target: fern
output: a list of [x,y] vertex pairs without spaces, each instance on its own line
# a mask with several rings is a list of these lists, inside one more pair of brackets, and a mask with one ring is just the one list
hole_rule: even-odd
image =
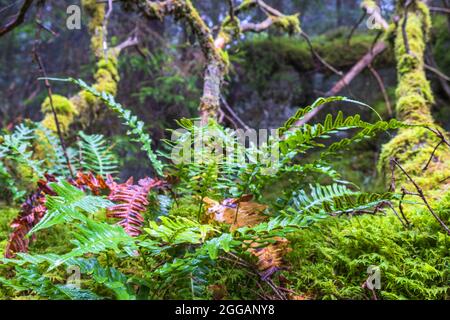
[[[47,152],[45,160],[50,162],[47,166],[47,172],[58,175],[64,177],[69,177],[70,173],[64,151],[61,145],[60,139],[53,132],[39,123],[38,130],[42,132],[48,142],[45,146],[50,146],[50,150]],[[69,158],[70,164],[75,169],[80,169],[77,162],[75,159],[76,151],[72,148],[66,147],[66,152]]]
[[65,181],[58,183],[50,183],[50,187],[56,192],[57,196],[47,196],[46,206],[48,211],[42,220],[30,230],[30,235],[40,230],[48,228],[55,225],[74,220],[77,220],[81,222],[86,222],[87,218],[85,213],[90,214],[94,214],[103,208],[111,207],[113,203],[101,197],[95,196],[87,195],[81,190]]
[[97,254],[109,250],[119,254],[125,252],[130,256],[134,256],[136,248],[133,238],[131,237],[119,226],[98,222],[89,219],[83,224],[76,224],[77,230],[73,232],[74,239],[71,241],[74,246],[73,250],[60,256],[50,268],[49,271],[74,258],[80,257],[86,254]]
[[28,127],[23,124],[19,124],[21,125],[16,126],[14,132],[11,134],[3,136],[3,141],[0,145],[0,159],[5,158],[9,158],[32,169],[39,177],[43,177],[44,172],[41,166],[42,161],[40,161],[33,159],[33,152],[28,150],[31,146],[31,142],[35,137],[34,133],[34,129]]
[[149,228],[144,229],[150,236],[157,239],[161,242],[166,242],[174,245],[190,243],[191,244],[199,244],[205,242],[205,239],[211,234],[218,231],[212,226],[207,224],[201,224],[195,221],[182,217],[169,218],[167,217],[160,217],[161,224],[152,221]]
[[86,300],[97,300],[99,297],[91,291],[61,284],[54,284],[51,280],[49,276],[44,273],[35,265],[28,265],[24,268],[17,266],[15,268],[15,276],[13,280],[8,280],[0,277],[0,283],[8,287],[12,288],[17,292],[26,291],[31,291],[42,297],[46,297],[54,299]]
[[98,284],[103,285],[109,289],[114,292],[115,296],[118,300],[130,300],[135,298],[130,284],[127,277],[120,271],[113,267],[102,267],[96,259],[84,259],[80,258],[74,260],[71,264],[80,267],[80,273],[88,275],[92,275],[93,280]]
[[117,113],[124,121],[124,123],[131,129],[126,133],[134,136],[136,141],[141,144],[141,149],[145,151],[153,167],[158,175],[162,177],[163,171],[163,165],[151,148],[152,140],[149,134],[144,131],[144,122],[140,121],[136,116],[131,114],[131,111],[123,108],[122,105],[116,102],[113,96],[105,92],[99,92],[94,88],[88,85],[83,80],[70,78],[68,79],[54,79],[52,80],[65,81],[69,81],[79,86],[96,97],[102,100],[108,108]]
[[[304,108],[299,108],[296,113],[285,122],[283,126],[278,129],[278,133],[280,136],[284,134],[289,130],[292,129],[293,125],[298,121],[304,118],[304,116],[313,110],[318,108],[323,105],[331,102],[342,101],[349,102],[369,107],[369,106],[365,104],[358,101],[352,100],[342,96],[335,96],[331,97],[324,98],[322,97],[317,99],[312,105]],[[329,120],[325,122],[327,123],[329,121]]]
[[322,153],[322,158],[331,154],[331,153],[349,146],[351,143],[358,142],[366,138],[372,137],[378,132],[401,128],[410,126],[393,119],[388,122],[381,120],[373,124],[361,120],[359,115],[351,116],[344,118],[343,114],[340,110],[337,116],[333,119],[332,115],[328,114],[323,124],[319,123],[314,125],[306,124],[292,131],[286,132],[286,138],[280,142],[280,149],[282,153],[292,158],[298,153],[304,152],[313,147],[326,147],[323,143],[318,142],[319,139],[328,139],[330,135],[341,131],[353,129],[362,129],[351,138],[344,138],[330,145],[327,152]]
[[80,161],[81,167],[85,170],[94,172],[104,177],[109,174],[113,174],[118,172],[117,169],[118,163],[117,159],[113,153],[107,148],[107,143],[102,135],[87,135],[81,131],[78,135],[82,138],[79,142],[80,154]]
[[151,189],[162,185],[162,181],[149,178],[139,180],[137,185],[133,184],[133,180],[131,177],[128,181],[122,184],[118,184],[109,179],[108,181],[108,185],[111,191],[108,197],[108,199],[119,203],[108,208],[108,217],[119,219],[121,220],[117,223],[123,227],[128,234],[132,236],[140,235],[142,226],[144,221],[143,214],[147,209],[149,203],[147,198]]

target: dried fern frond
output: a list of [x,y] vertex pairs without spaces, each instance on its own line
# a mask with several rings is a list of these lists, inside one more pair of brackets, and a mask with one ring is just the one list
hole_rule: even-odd
[[164,182],[156,179],[146,178],[139,180],[137,184],[133,184],[133,178],[128,179],[125,183],[119,184],[113,181],[111,176],[108,176],[107,183],[111,191],[111,192],[107,199],[119,203],[107,209],[107,216],[111,218],[120,219],[118,224],[123,227],[128,234],[132,236],[138,236],[143,231],[141,230],[144,220],[143,215],[149,203],[147,197],[151,189],[163,186]]
[[76,180],[74,181],[74,185],[82,189],[86,188],[85,187],[89,188],[94,195],[100,195],[104,190],[110,191],[109,187],[104,180],[101,175],[94,176],[94,174],[90,172],[86,174],[80,171],[78,171],[76,175]]
[[250,227],[258,224],[264,221],[268,218],[264,213],[267,208],[267,206],[255,202],[247,201],[251,199],[251,195],[245,195],[240,198],[229,198],[219,202],[206,197],[203,200],[209,216],[208,218],[214,221],[226,223],[231,225],[230,230],[234,230],[238,228],[246,226]]
[[291,249],[289,246],[289,242],[286,238],[276,237],[274,239],[274,243],[269,244],[264,247],[257,247],[261,245],[254,241],[250,246],[248,251],[258,259],[257,266],[263,280],[268,278],[277,271],[285,268],[285,262],[283,258]]
[[17,252],[27,252],[30,243],[30,239],[26,237],[27,233],[43,218],[47,210],[45,205],[46,199],[45,195],[55,195],[55,193],[48,185],[47,183],[57,181],[54,176],[46,174],[45,176],[46,180],[38,180],[38,187],[37,191],[30,195],[22,205],[21,207],[21,211],[18,216],[12,221],[11,225],[12,231],[9,238],[5,252],[5,258],[13,258]]

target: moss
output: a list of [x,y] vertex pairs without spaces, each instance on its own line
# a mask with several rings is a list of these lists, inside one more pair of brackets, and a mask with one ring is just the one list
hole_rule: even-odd
[[293,15],[289,15],[278,17],[272,17],[275,26],[279,27],[280,28],[290,34],[294,34],[302,32],[301,31],[299,16],[299,14],[295,14]]
[[[267,83],[267,79],[273,76],[278,71],[283,70],[287,67],[291,67],[301,74],[317,69],[317,62],[313,56],[307,43],[302,39],[284,36],[279,36],[271,37],[260,35],[239,44],[232,52],[237,52],[231,56],[243,69],[243,73],[246,74],[246,81],[259,91],[264,93]],[[336,68],[342,70],[350,68],[366,54],[372,45],[373,40],[373,36],[366,34],[355,34],[349,44],[347,40],[349,29],[339,29],[328,34],[311,38],[312,44],[314,48],[325,60]],[[390,66],[395,64],[394,55],[390,47],[378,56],[373,65],[376,68]],[[331,72],[326,68],[322,68],[322,72],[326,73]]]
[[89,27],[91,33],[96,33],[98,27],[103,25],[105,14],[105,6],[104,4],[100,4],[95,0],[82,0],[81,2],[84,10],[85,10],[87,14],[90,18]]
[[[52,97],[53,106],[55,110],[55,112],[59,115],[66,115],[77,114],[77,111],[75,107],[71,101],[65,97],[57,94],[53,94]],[[49,97],[47,97],[44,101],[41,106],[41,111],[44,113],[52,113],[52,111]]]
[[[318,299],[371,299],[371,291],[363,289],[361,285],[368,277],[367,269],[371,265],[379,266],[381,271],[381,290],[377,290],[378,299],[448,299],[450,294],[448,285],[449,277],[448,267],[450,262],[449,239],[440,229],[439,225],[429,213],[417,208],[406,213],[414,226],[411,230],[406,230],[391,211],[386,215],[367,215],[349,218],[343,217],[331,217],[320,222],[311,228],[300,231],[290,239],[293,250],[288,256],[292,271],[285,275],[291,283],[291,289]],[[448,204],[450,198],[448,193],[443,201]]]
[[[402,27],[404,16],[400,20],[396,31],[395,52],[397,61],[398,85],[396,92],[397,100],[396,110],[398,119],[411,124],[435,126],[431,113],[431,106],[434,102],[433,94],[424,72],[424,52],[431,24],[428,9],[419,1],[415,1],[413,6],[409,10],[405,31],[407,35],[409,47],[409,53],[405,45]],[[387,181],[390,180],[389,160],[393,157],[397,158],[400,164],[423,189],[432,195],[440,196],[440,192],[448,190],[450,182],[444,180],[450,175],[450,153],[448,148],[442,147],[438,149],[427,170],[423,172],[423,169],[430,158],[434,148],[441,141],[436,135],[426,128],[412,127],[414,128],[401,129],[396,137],[383,146],[379,162],[379,168],[384,171]],[[414,190],[405,176],[396,169],[397,186],[407,186],[410,191]]]
[[109,56],[107,60],[103,58],[98,61],[97,66],[98,71],[96,72],[106,72],[110,73],[113,80],[117,82],[118,82],[120,78],[119,75],[117,68],[117,57],[113,56]]
[[[58,115],[58,121],[60,126],[61,132],[62,130],[63,134],[68,132],[69,128],[69,127],[72,123],[74,118],[73,115]],[[41,122],[42,125],[47,128],[53,131],[53,132],[57,132],[57,129],[53,114],[46,114]]]
[[10,231],[11,231],[10,226],[11,221],[18,215],[19,211],[19,209],[15,208],[0,206],[0,256],[4,257],[4,250],[5,250]]

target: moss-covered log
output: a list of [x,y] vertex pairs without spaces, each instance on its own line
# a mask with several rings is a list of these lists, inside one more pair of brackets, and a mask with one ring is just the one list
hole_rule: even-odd
[[[424,67],[424,53],[429,36],[431,24],[429,10],[424,2],[416,0],[411,3],[406,10],[404,9],[405,1],[400,1],[399,6],[400,20],[397,25],[395,43],[395,53],[398,77],[398,86],[396,92],[397,103],[396,108],[397,118],[409,124],[429,125],[443,132],[443,129],[436,125],[430,111],[434,101],[430,85],[426,78]],[[399,162],[424,191],[436,191],[436,195],[441,196],[441,191],[448,191],[450,184],[450,151],[446,144],[441,144],[437,149],[427,169],[423,170],[431,156],[435,147],[441,140],[436,134],[426,128],[418,127],[413,127],[400,130],[397,136],[384,146],[379,161],[379,167],[385,174],[387,181],[391,176],[389,163],[391,158],[397,158]],[[397,170],[395,174],[397,178],[397,187],[408,186],[406,177]]]

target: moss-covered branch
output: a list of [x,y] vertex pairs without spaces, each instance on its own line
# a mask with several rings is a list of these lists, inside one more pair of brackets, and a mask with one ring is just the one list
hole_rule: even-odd
[[[397,103],[396,110],[398,119],[411,124],[429,125],[443,132],[434,122],[431,112],[431,107],[434,101],[432,92],[424,70],[424,53],[431,26],[430,12],[424,2],[415,0],[405,9],[405,1],[400,1],[398,10],[401,17],[396,29],[395,46],[395,55],[397,64],[398,84],[396,92]],[[397,158],[400,164],[425,191],[448,191],[450,184],[449,178],[450,174],[450,151],[444,143],[433,153],[434,148],[442,141],[435,133],[425,128],[415,127],[400,130],[397,136],[384,146],[381,155],[379,165],[384,171],[388,180],[390,175],[389,162],[390,158]],[[407,182],[405,177],[396,171],[398,181],[397,186]],[[433,154],[432,161],[424,171],[423,168]]]
[[[281,28],[291,33],[296,32],[300,32],[299,20],[297,15],[288,16],[283,14],[267,5],[261,0],[247,0],[243,2],[237,7],[231,9],[232,13],[225,18],[220,27],[217,37],[214,39],[212,32],[207,26],[193,5],[190,0],[143,1],[137,0],[130,0],[130,2],[135,3],[138,7],[148,18],[155,19],[162,19],[168,15],[172,15],[178,19],[184,19],[190,26],[195,34],[206,59],[203,90],[199,108],[200,116],[203,123],[207,122],[209,118],[217,118],[220,106],[220,93],[223,80],[228,70],[228,59],[227,54],[224,50],[225,46],[242,33],[248,31],[259,32],[268,28],[273,25]],[[267,14],[267,19],[259,24],[252,24],[246,23],[241,26],[237,16],[238,14],[255,7],[259,7]]]
[[[91,49],[95,56],[97,61],[94,87],[100,91],[104,91],[113,95],[117,94],[117,86],[120,79],[117,67],[118,59],[119,54],[125,47],[136,43],[136,38],[127,39],[124,43],[112,48],[107,48],[104,44],[106,41],[105,8],[105,4],[98,4],[96,0],[82,0],[83,8],[90,19],[89,26],[89,31],[91,35]],[[69,98],[54,94],[52,97],[53,103],[63,132],[67,132],[70,125],[76,122],[82,127],[87,125],[90,119],[100,111],[101,105],[101,101],[89,93],[84,90]],[[47,128],[56,132],[56,125],[49,104],[48,97],[43,103],[41,107],[44,117],[42,124]]]

